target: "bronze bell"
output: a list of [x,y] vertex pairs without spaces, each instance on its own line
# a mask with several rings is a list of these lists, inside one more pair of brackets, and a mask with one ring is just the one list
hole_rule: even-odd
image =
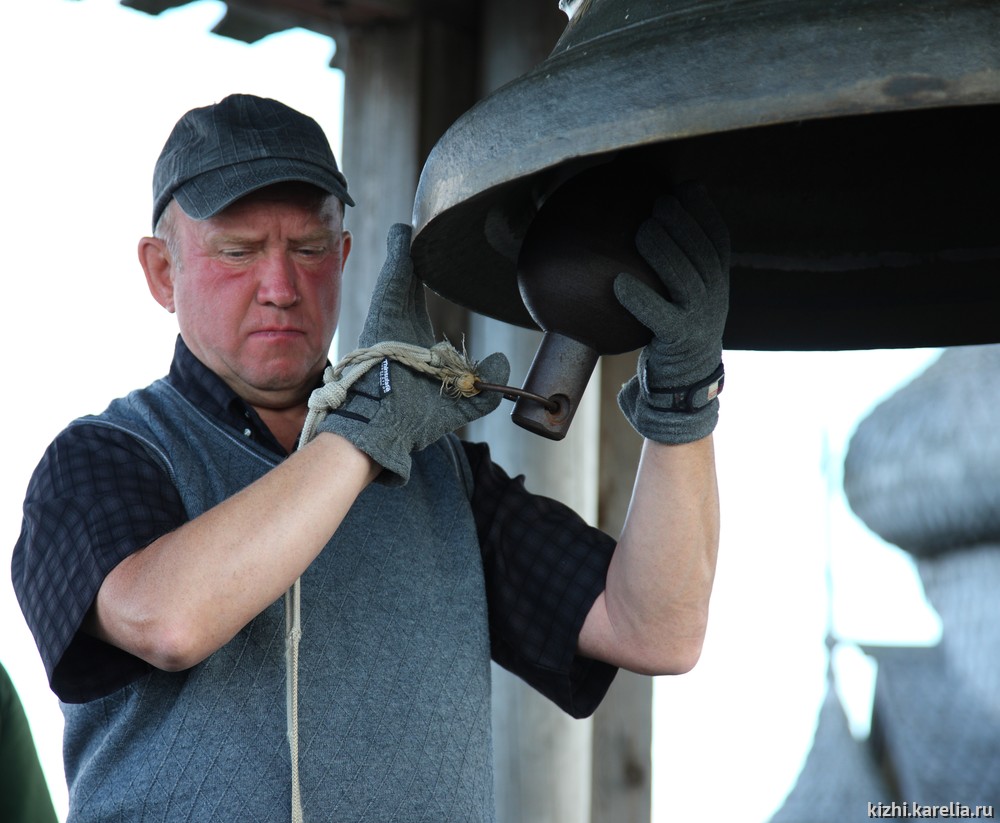
[[[732,259],[730,313],[723,343],[727,348],[789,351],[955,345],[1000,342],[1000,1],[910,0],[581,0],[551,56],[462,115],[436,145],[423,169],[415,201],[413,259],[426,284],[444,297],[483,314],[525,327],[540,327],[538,306],[527,307],[519,285],[518,266],[531,227],[549,197],[579,173],[613,160],[644,169],[665,186],[691,178],[706,185],[731,231]],[[595,200],[607,220],[623,206],[610,198]],[[570,277],[557,292],[580,291]],[[590,345],[586,329],[568,337]],[[558,240],[545,253],[560,256]]]

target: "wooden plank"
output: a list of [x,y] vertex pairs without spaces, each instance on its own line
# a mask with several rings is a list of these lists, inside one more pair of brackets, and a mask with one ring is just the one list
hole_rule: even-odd
[[[494,666],[493,722],[498,823],[588,823],[590,816],[590,720],[576,721],[515,677]],[[550,442],[515,426],[509,419],[510,403],[473,427],[472,437],[489,441],[496,460],[512,474],[525,473],[529,489],[564,501],[592,522],[597,523],[597,417],[596,392],[585,398],[565,441]],[[485,10],[482,54],[483,68],[481,91],[483,95],[528,70],[546,57],[566,22],[554,1],[541,3],[536,0],[488,0]],[[512,362],[512,384],[521,385],[541,335],[476,315],[472,317],[471,343],[476,357],[501,349]]]
[[342,167],[349,183],[349,189],[357,205],[347,209],[346,224],[353,236],[353,245],[344,275],[338,345],[340,356],[353,350],[364,322],[374,283],[385,257],[387,228],[394,222],[409,222],[421,161],[418,147],[421,35],[419,25],[414,24],[348,31],[348,37],[337,40],[345,75],[345,87]]
[[[592,787],[592,823],[638,823],[651,820],[651,796],[652,678],[621,671],[593,720]],[[600,505],[599,523],[602,529],[615,536],[620,533],[631,497],[632,481],[643,441],[623,417],[617,405],[617,390],[635,373],[636,354],[602,357],[601,368]]]

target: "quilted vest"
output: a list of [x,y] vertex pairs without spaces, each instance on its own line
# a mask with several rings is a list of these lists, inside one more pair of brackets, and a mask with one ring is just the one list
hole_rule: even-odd
[[[492,749],[490,734],[490,655],[481,559],[468,497],[471,479],[462,447],[450,436],[415,454],[411,480],[404,488],[372,485],[362,494],[329,544],[301,578],[302,630],[299,671],[300,778],[305,821],[371,822],[494,820]],[[280,821],[290,819],[290,769],[285,707],[284,608],[280,599],[244,627],[234,639],[199,665],[180,673],[154,672],[104,698],[81,704],[65,704],[65,761],[70,790],[69,823],[173,821]],[[255,480],[276,465],[275,456],[203,414],[163,380],[112,403],[103,414],[78,420],[75,425],[110,425],[135,437],[171,477],[192,519]]]

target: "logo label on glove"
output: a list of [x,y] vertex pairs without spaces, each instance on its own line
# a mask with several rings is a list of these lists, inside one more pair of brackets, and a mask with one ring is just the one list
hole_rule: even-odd
[[715,381],[708,386],[707,397],[707,401],[710,402],[718,396],[722,387],[722,379]]
[[379,385],[382,397],[392,391],[389,373],[389,361],[387,357],[381,363],[379,369]]

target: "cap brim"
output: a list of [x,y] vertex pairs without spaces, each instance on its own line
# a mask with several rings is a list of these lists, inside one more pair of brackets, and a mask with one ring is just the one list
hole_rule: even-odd
[[345,205],[354,206],[354,201],[347,192],[346,183],[342,175],[336,175],[317,165],[299,160],[273,157],[257,159],[211,170],[187,181],[172,193],[185,214],[195,219],[208,219],[248,194],[268,186],[285,182],[304,182],[314,185],[341,200]]

